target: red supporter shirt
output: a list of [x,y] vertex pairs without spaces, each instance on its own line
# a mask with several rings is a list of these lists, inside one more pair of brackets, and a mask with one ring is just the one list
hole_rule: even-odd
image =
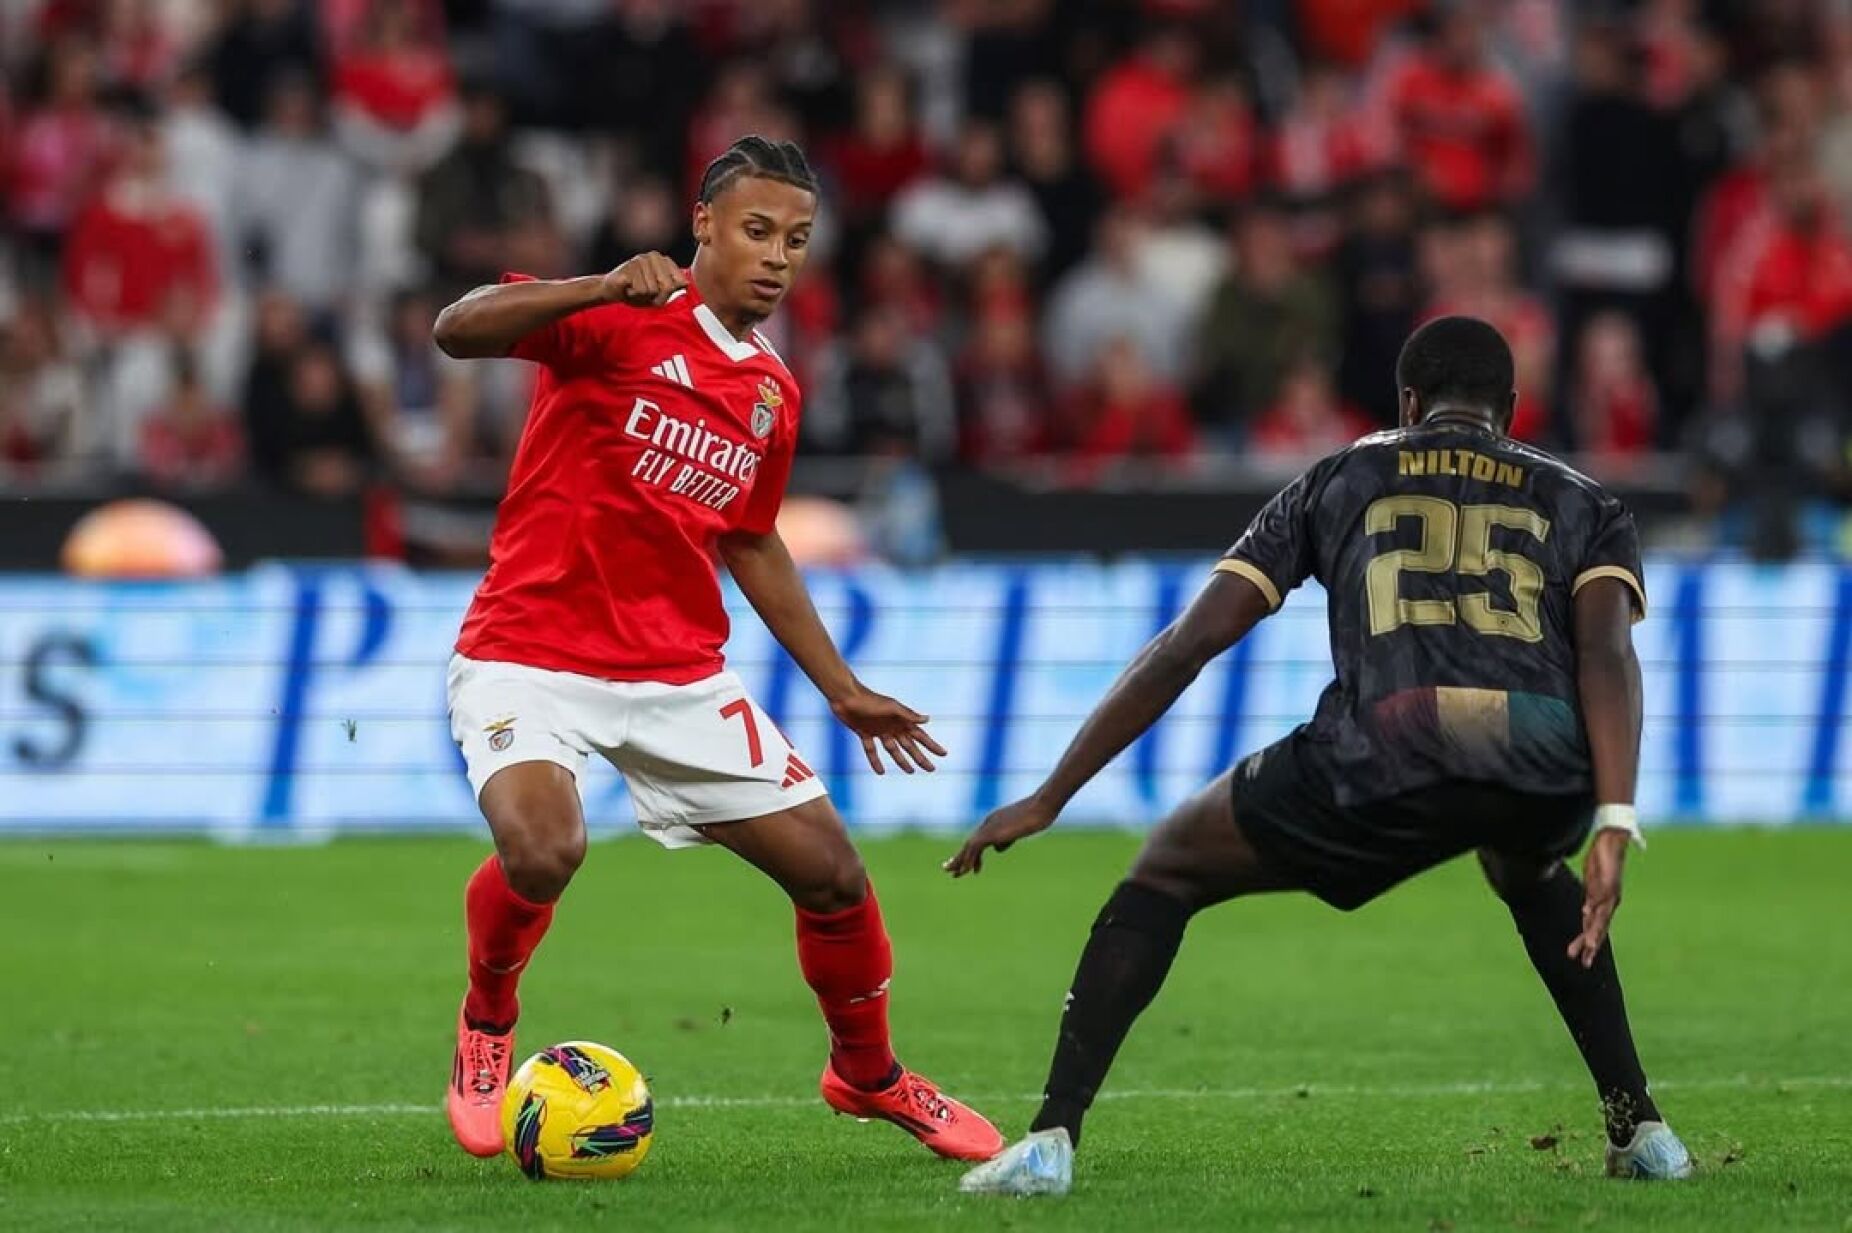
[[1634,458],[1650,450],[1654,442],[1658,412],[1657,394],[1650,380],[1639,378],[1603,388],[1591,388],[1582,392],[1576,400],[1576,409],[1583,448],[1587,451],[1612,457]]
[[1117,398],[1102,396],[1095,405],[1080,412],[1090,417],[1071,453],[1083,463],[1134,457],[1180,458],[1188,455],[1195,445],[1195,432],[1186,403],[1174,390],[1158,386],[1140,397]]
[[1278,187],[1295,199],[1321,198],[1375,168],[1390,164],[1394,137],[1360,110],[1336,119],[1288,116],[1272,137],[1268,154],[1269,171]]
[[729,628],[713,555],[719,535],[732,531],[772,532],[795,450],[799,408],[797,383],[760,334],[746,343],[733,338],[691,286],[660,310],[613,305],[581,311],[525,338],[512,353],[542,366],[491,544],[491,564],[463,623],[456,649],[465,656],[617,680],[686,684],[720,672]]
[[206,220],[188,205],[174,200],[142,205],[106,194],[79,213],[63,251],[64,283],[67,296],[81,315],[106,328],[132,328],[158,325],[180,306],[186,321],[201,321],[218,295],[212,240]]
[[827,147],[828,160],[838,177],[841,207],[850,215],[859,216],[885,209],[899,192],[924,175],[930,167],[930,158],[923,142],[911,134],[889,146],[877,146],[854,133]]
[[1139,197],[1149,185],[1157,169],[1164,145],[1185,119],[1190,99],[1189,87],[1139,58],[1132,58],[1104,74],[1087,103],[1083,124],[1083,144],[1092,166],[1119,199]]
[[1300,32],[1317,54],[1352,68],[1361,68],[1375,52],[1384,30],[1400,19],[1428,7],[1420,0],[1297,0],[1296,9]]
[[1812,229],[1795,227],[1770,211],[1745,226],[1719,266],[1717,290],[1713,302],[1713,330],[1718,339],[1729,346],[1743,346],[1757,330],[1771,327],[1787,331],[1800,340],[1811,341],[1852,320],[1852,241],[1831,221]]
[[6,174],[12,212],[17,222],[36,231],[63,230],[80,208],[113,152],[115,141],[110,123],[95,109],[83,108],[45,109],[27,116],[12,135]]
[[401,131],[414,129],[454,95],[455,79],[448,59],[438,50],[417,48],[385,55],[359,51],[336,62],[333,77],[334,95],[358,108],[382,126]]
[[1714,181],[1699,203],[1694,230],[1692,259],[1693,284],[1700,298],[1707,299],[1715,293],[1723,262],[1745,228],[1756,222],[1767,206],[1767,176],[1762,168],[1752,163],[1733,168]]
[[1407,154],[1433,196],[1448,209],[1476,209],[1507,200],[1528,187],[1531,171],[1530,136],[1521,96],[1509,76],[1491,67],[1458,72],[1418,55],[1401,64],[1387,85],[1387,101]]
[[1254,114],[1245,108],[1217,107],[1210,117],[1201,117],[1179,129],[1175,136],[1175,159],[1181,171],[1201,192],[1221,201],[1239,201],[1253,192],[1262,175],[1266,150]]

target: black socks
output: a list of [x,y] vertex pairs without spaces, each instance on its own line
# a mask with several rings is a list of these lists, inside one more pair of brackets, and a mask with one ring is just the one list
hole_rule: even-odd
[[[1063,1127],[1078,1145],[1084,1118],[1132,1025],[1162,987],[1194,910],[1183,901],[1128,881],[1119,885],[1096,918],[1069,991],[1041,1107],[1030,1128],[1034,1131]],[[1548,878],[1517,891],[1506,901],[1532,962],[1554,1000],[1596,1084],[1611,1141],[1624,1146],[1640,1121],[1661,1120],[1635,1051],[1610,940],[1589,969],[1567,956],[1566,947],[1581,929],[1582,884],[1566,866],[1559,866]]]
[[1134,1020],[1152,1002],[1170,968],[1193,910],[1182,901],[1127,881],[1118,886],[1097,917],[1068,994],[1042,1105],[1031,1126],[1032,1132],[1062,1126],[1078,1144],[1083,1119]]
[[1506,901],[1533,964],[1553,998],[1598,1088],[1610,1140],[1620,1146],[1629,1142],[1639,1121],[1660,1120],[1634,1047],[1610,940],[1604,944],[1590,969],[1566,955],[1566,947],[1582,928],[1583,885],[1568,867],[1560,864],[1549,877],[1514,894]]

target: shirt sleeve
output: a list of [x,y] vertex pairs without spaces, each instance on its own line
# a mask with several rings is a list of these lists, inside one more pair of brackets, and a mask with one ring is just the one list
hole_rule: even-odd
[[1643,619],[1647,611],[1647,599],[1644,587],[1639,540],[1635,521],[1625,505],[1616,498],[1603,495],[1598,507],[1596,528],[1576,567],[1577,571],[1571,585],[1572,596],[1588,583],[1599,578],[1615,578],[1625,583],[1633,593],[1636,621]]
[[748,533],[762,535],[772,532],[785,494],[796,449],[797,427],[794,415],[771,440],[767,453],[756,475],[748,501],[739,523],[739,529]]
[[[608,310],[589,309],[569,314],[523,337],[509,351],[513,357],[557,369],[570,369],[596,359],[607,347],[611,329],[624,318]],[[501,285],[539,281],[532,276],[518,273],[505,273],[499,281]]]
[[1323,463],[1302,475],[1268,502],[1236,543],[1215,566],[1216,571],[1239,575],[1257,587],[1275,610],[1283,603],[1284,597],[1313,573],[1314,564],[1309,527],[1312,505]]

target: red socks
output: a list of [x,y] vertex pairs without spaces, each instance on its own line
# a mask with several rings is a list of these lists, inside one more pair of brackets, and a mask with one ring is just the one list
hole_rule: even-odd
[[846,910],[825,915],[796,908],[797,948],[802,974],[815,993],[830,1031],[832,1066],[851,1085],[870,1090],[880,1089],[891,1079],[897,1064],[889,1039],[887,986],[892,973],[892,950],[872,885],[862,903]]
[[[851,1085],[875,1091],[890,1081],[897,1064],[890,1044],[887,1016],[887,986],[892,973],[892,950],[872,885],[862,903],[841,912],[822,914],[796,908],[797,949],[801,971],[816,995],[831,1036],[831,1061],[837,1073]],[[520,973],[550,926],[555,905],[526,901],[509,887],[498,858],[492,855],[475,871],[466,888],[470,986],[464,1009],[466,1018],[479,1025],[510,1026],[518,1015],[517,987]]]
[[469,941],[469,990],[464,1007],[465,1018],[477,1025],[511,1026],[519,1014],[516,990],[520,973],[547,930],[554,916],[554,903],[536,904],[517,895],[508,884],[498,857],[491,854],[469,880],[466,889],[466,916]]

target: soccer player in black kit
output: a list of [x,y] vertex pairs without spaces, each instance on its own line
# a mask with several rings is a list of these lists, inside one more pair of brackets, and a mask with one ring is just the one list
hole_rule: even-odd
[[[1656,1109],[1634,1047],[1608,935],[1628,844],[1639,840],[1634,803],[1643,696],[1630,627],[1646,610],[1635,524],[1623,504],[1551,456],[1506,437],[1516,399],[1512,355],[1499,332],[1475,318],[1435,319],[1409,337],[1397,365],[1402,428],[1368,436],[1313,466],[1263,508],[1186,612],[1141,652],[1101,701],[1037,792],[990,814],[946,866],[955,877],[980,872],[984,855],[1049,827],[1075,792],[1160,718],[1208,662],[1242,638],[1307,577],[1324,585],[1335,674],[1310,723],[1236,765],[1160,823],[1096,919],[1068,995],[1042,1105],[1028,1136],[963,1179],[970,1193],[1064,1194],[1085,1116],[1131,1024],[1158,992],[1194,913],[1245,894],[1301,889],[1344,911],[1359,907],[1405,879],[1471,850],[1509,913],[1596,1083],[1608,1129],[1610,1174],[1666,1180],[1690,1175],[1690,1156]],[[1565,864],[1593,832],[1581,881]]]

